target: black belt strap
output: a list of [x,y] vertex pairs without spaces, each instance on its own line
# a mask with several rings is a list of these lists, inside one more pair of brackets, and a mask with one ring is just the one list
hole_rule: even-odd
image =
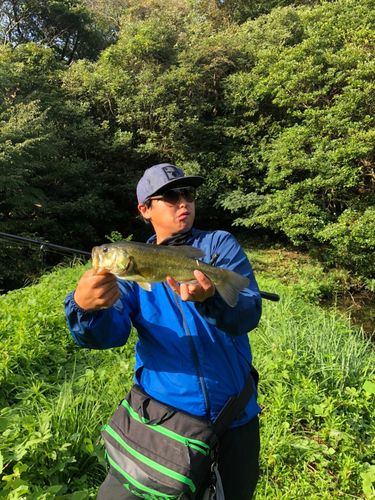
[[217,437],[220,438],[224,433],[228,429],[235,419],[240,417],[247,405],[254,392],[254,380],[257,385],[258,374],[254,368],[252,367],[244,386],[240,394],[232,396],[226,403],[213,423]]

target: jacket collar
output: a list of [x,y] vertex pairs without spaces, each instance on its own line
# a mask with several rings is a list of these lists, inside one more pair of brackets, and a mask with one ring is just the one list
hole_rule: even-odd
[[[194,231],[193,227],[192,229],[185,233],[180,233],[169,238],[164,239],[159,245],[170,246],[176,246],[185,245],[188,239],[193,235]],[[156,244],[156,235],[153,235],[148,241],[148,243],[152,244]]]

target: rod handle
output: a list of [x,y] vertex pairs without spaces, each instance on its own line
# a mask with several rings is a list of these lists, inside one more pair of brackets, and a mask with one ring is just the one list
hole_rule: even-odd
[[277,302],[280,300],[280,296],[277,294],[268,292],[260,291],[260,294],[263,299],[271,300],[272,301]]

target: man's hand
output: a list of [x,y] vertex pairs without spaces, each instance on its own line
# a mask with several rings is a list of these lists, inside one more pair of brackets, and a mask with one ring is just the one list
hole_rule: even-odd
[[75,301],[79,307],[87,311],[95,311],[112,307],[117,301],[121,295],[117,281],[117,279],[112,273],[107,273],[93,276],[93,269],[89,269],[82,277],[78,283],[74,296]]
[[199,284],[195,285],[191,285],[183,284],[179,285],[174,279],[168,276],[166,281],[171,287],[180,297],[184,301],[202,302],[208,298],[214,295],[215,291],[215,286],[200,270],[195,270],[194,275]]

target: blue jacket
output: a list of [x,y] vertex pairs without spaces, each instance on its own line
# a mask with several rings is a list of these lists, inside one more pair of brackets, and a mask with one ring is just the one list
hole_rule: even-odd
[[[215,253],[220,254],[214,265],[230,269],[250,278],[250,284],[239,296],[239,302],[234,308],[227,305],[218,293],[201,303],[182,302],[166,283],[155,283],[151,293],[141,289],[137,283],[119,280],[122,296],[112,308],[93,312],[84,311],[74,301],[73,292],[68,295],[65,305],[68,324],[74,340],[81,346],[96,349],[104,349],[125,345],[133,325],[137,329],[139,339],[136,345],[135,381],[150,395],[163,402],[196,415],[209,416],[213,421],[231,395],[241,392],[253,361],[247,333],[257,326],[261,315],[261,297],[251,266],[243,250],[233,236],[223,231],[206,232],[193,229],[192,234],[186,243],[202,249],[206,255],[202,260],[208,263]],[[232,426],[242,425],[260,412],[255,392],[246,409],[246,415],[240,422],[236,421]],[[185,327],[180,307],[186,319]]]

